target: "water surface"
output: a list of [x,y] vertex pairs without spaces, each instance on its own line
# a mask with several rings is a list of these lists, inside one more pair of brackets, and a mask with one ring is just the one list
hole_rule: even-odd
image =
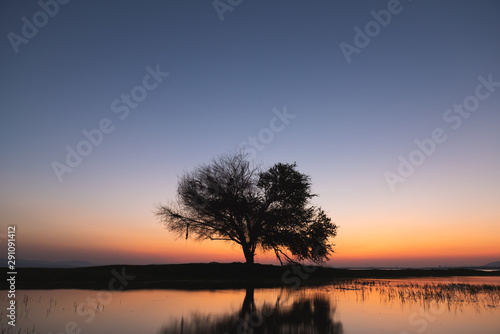
[[[164,290],[114,291],[68,290],[26,290],[17,292],[17,324],[15,328],[6,325],[5,306],[0,311],[2,322],[2,333],[119,333],[123,334],[152,333],[164,334],[169,333],[255,333],[346,333],[394,333],[398,334],[421,333],[431,334],[500,333],[500,277],[464,277],[457,278],[378,280],[364,280],[322,287],[295,289],[262,289],[201,291]],[[7,301],[6,296],[0,296],[2,307]]]

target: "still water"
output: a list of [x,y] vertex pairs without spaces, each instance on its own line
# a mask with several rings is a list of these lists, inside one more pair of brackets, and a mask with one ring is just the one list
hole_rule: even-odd
[[430,334],[460,334],[465,333],[500,334],[500,277],[484,278],[465,277],[465,278],[384,280],[361,280],[322,287],[290,289],[263,289],[200,291],[166,290],[146,290],[118,292],[82,290],[25,290],[17,291],[16,327],[8,326],[6,319],[6,295],[0,296],[2,308],[0,312],[2,328],[0,333],[86,333],[97,334],[119,333],[123,334],[152,333],[166,334],[171,333],[199,334],[218,333],[319,333],[323,334],[336,333],[355,334],[359,333]]

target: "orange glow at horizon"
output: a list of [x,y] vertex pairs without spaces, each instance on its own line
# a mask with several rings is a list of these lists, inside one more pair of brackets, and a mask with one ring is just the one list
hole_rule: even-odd
[[[145,231],[141,233],[131,231],[120,234],[118,239],[111,230],[108,235],[104,232],[100,234],[102,238],[91,241],[87,238],[79,239],[88,241],[82,242],[76,242],[72,240],[61,240],[55,245],[51,242],[46,242],[31,240],[29,244],[45,250],[45,252],[60,260],[85,260],[90,262],[109,261],[120,258],[120,263],[146,264],[151,263],[215,262],[244,262],[244,258],[239,245],[221,242],[197,242],[192,240],[174,239],[170,233],[157,233],[153,235]],[[460,234],[451,238],[447,238],[446,243],[439,240],[438,236],[424,238],[416,236],[410,239],[399,239],[386,236],[379,238],[340,236],[333,240],[335,244],[334,253],[330,258],[329,265],[346,265],[350,263],[388,261],[405,263],[419,260],[462,259],[466,262],[473,259],[490,258],[494,260],[500,257],[496,239],[493,235],[479,239],[464,240]],[[256,257],[256,262],[265,263],[279,263],[272,252],[264,253],[257,252]],[[38,252],[26,250],[27,258],[37,259]],[[63,255],[59,252],[62,246],[66,250]]]
[[[422,203],[415,203],[415,209],[407,205],[396,211],[375,200],[361,213],[346,205],[338,204],[344,210],[336,210],[331,217],[339,225],[338,236],[332,240],[335,251],[327,265],[344,266],[374,263],[398,263],[402,265],[428,261],[434,263],[461,263],[465,265],[480,265],[500,260],[500,248],[498,242],[500,223],[496,212],[485,210],[481,211],[472,205],[458,214],[444,205],[438,208],[428,206],[427,199]],[[30,260],[52,260],[56,261],[79,260],[92,262],[97,264],[128,263],[136,264],[198,262],[245,262],[240,246],[232,243],[186,240],[181,237],[177,239],[160,224],[151,213],[145,220],[142,214],[147,209],[139,208],[123,217],[116,208],[85,210],[85,207],[67,206],[56,215],[42,203],[39,208],[45,211],[43,223],[30,226],[30,233],[24,233],[22,224],[18,238],[25,246],[19,249],[20,257]],[[256,262],[279,264],[273,253],[256,253]],[[476,220],[481,222],[481,229],[473,229]],[[427,210],[416,210],[421,206]]]

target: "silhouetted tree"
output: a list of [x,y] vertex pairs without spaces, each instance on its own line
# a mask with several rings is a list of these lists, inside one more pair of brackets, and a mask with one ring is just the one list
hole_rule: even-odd
[[209,164],[200,165],[191,172],[187,172],[178,180],[177,201],[171,205],[164,205],[157,208],[156,214],[169,230],[187,238],[191,235],[198,239],[221,240],[234,242],[241,245],[247,263],[252,264],[258,246],[264,251],[273,251],[281,263],[283,258],[291,262],[310,260],[316,263],[321,263],[327,260],[333,249],[329,239],[335,236],[337,227],[321,208],[309,205],[310,199],[317,195],[311,193],[310,177],[297,171],[296,164],[288,164],[278,163],[265,171],[252,167],[243,152],[218,157]]

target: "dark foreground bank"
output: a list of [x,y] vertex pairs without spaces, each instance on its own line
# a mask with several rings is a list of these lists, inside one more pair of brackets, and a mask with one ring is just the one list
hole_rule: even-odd
[[[279,287],[291,287],[322,285],[345,279],[378,278],[442,277],[459,276],[500,276],[500,270],[487,272],[468,269],[414,269],[392,270],[355,270],[318,267],[261,265],[257,264],[251,266],[241,263],[209,263],[205,264],[136,265],[118,265],[78,268],[18,268],[16,278],[16,289],[87,289],[110,290],[151,289],[219,289]],[[7,289],[6,280],[0,284],[0,289]]]

